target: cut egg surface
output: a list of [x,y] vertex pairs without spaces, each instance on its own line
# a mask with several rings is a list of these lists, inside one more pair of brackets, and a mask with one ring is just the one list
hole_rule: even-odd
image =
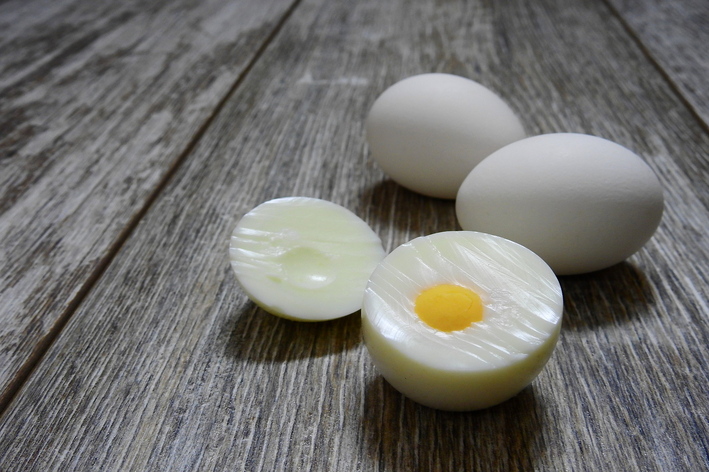
[[265,310],[277,316],[300,321],[324,321],[348,315],[360,309],[366,284],[373,270],[385,255],[380,239],[364,221],[347,209],[334,203],[308,197],[290,197],[271,200],[258,206],[244,216],[237,225],[231,237],[229,251],[231,264],[238,281],[249,298]]
[[415,239],[397,248],[383,260],[373,272],[365,292],[362,313],[362,326],[364,341],[377,369],[390,384],[410,399],[432,408],[455,411],[466,411],[490,407],[511,398],[532,382],[548,361],[556,344],[561,326],[563,307],[562,290],[552,270],[541,258],[521,245],[497,236],[469,231],[439,233]]

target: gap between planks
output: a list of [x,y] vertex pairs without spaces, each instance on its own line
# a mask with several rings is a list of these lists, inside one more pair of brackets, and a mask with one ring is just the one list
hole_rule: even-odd
[[66,309],[57,319],[46,335],[39,340],[29,357],[25,361],[15,375],[10,381],[6,390],[0,396],[0,419],[1,419],[54,342],[59,336],[75,312],[112,262],[154,203],[195,148],[229,99],[236,91],[300,4],[302,0],[294,0],[270,33],[256,51],[253,56],[228,90],[216,105],[211,113],[200,126],[194,136],[169,167],[161,179],[147,198],[144,204],[134,215],[110,247],[95,269],[78,291],[76,295],[69,303]]
[[702,117],[688,98],[682,92],[680,88],[663,66],[653,55],[640,36],[610,0],[603,0],[603,2],[609,10],[618,20],[623,28],[642,53],[666,82],[671,90],[707,134],[709,134],[709,124]]

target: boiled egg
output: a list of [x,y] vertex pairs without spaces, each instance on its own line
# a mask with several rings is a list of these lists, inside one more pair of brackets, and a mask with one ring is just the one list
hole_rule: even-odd
[[654,233],[661,220],[664,203],[660,182],[650,168],[639,156],[623,146],[599,137],[572,133],[559,133],[530,137],[508,145],[490,155],[471,171],[459,189],[456,202],[457,217],[462,229],[490,233],[518,242],[543,258],[558,275],[578,274],[602,269],[623,261],[642,247]]
[[396,389],[415,402],[437,409],[457,411],[475,410],[496,405],[514,396],[533,381],[549,359],[558,339],[562,320],[563,303],[561,288],[553,272],[541,258],[521,245],[496,236],[475,232],[460,231],[439,233],[415,239],[396,248],[375,269],[366,288],[361,315],[364,341],[378,371]]
[[503,146],[525,137],[524,129],[513,111],[498,95],[477,82],[450,74],[433,73],[413,76],[397,82],[382,93],[373,104],[366,121],[366,137],[373,159],[391,179],[410,190],[433,197],[453,199],[466,176],[482,159]]
[[243,216],[235,228],[231,237],[229,251],[231,265],[241,286],[251,300],[268,312],[289,319],[303,321],[320,321],[338,318],[352,313],[360,309],[366,284],[373,270],[385,255],[380,239],[366,223],[349,210],[332,202],[306,197],[291,197],[272,200],[261,204]]

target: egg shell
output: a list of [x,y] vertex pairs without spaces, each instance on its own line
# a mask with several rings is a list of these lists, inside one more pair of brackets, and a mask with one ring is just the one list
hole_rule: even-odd
[[416,192],[433,197],[455,199],[459,187],[472,168],[484,158],[502,146],[525,137],[524,129],[515,114],[501,98],[481,84],[465,78],[447,74],[434,73],[414,76],[398,82],[383,92],[374,103],[366,121],[366,136],[373,158],[388,176],[401,185]]
[[[362,333],[369,353],[377,369],[392,386],[412,400],[432,408],[454,411],[466,411],[490,407],[511,398],[533,381],[551,356],[561,329],[563,302],[561,288],[553,272],[541,258],[518,244],[493,235],[463,231],[439,233],[418,238],[396,248],[375,269],[366,288],[362,312]],[[441,284],[461,286],[477,292],[483,303],[483,319],[460,331],[442,332],[424,323],[415,312],[415,300],[424,290]]]
[[456,203],[457,218],[462,229],[495,234],[519,243],[541,256],[558,275],[578,274],[599,270],[623,261],[642,247],[651,237],[660,223],[664,203],[661,185],[650,167],[637,155],[623,146],[599,137],[569,133],[560,133],[531,137],[511,144],[493,153],[471,171],[460,188]]
[[349,210],[332,202],[306,197],[290,197],[266,201],[243,216],[231,235],[229,251],[231,264],[238,281],[251,300],[270,313],[288,319],[302,321],[323,321],[341,317],[359,310],[369,276],[385,255],[380,239],[366,223]]

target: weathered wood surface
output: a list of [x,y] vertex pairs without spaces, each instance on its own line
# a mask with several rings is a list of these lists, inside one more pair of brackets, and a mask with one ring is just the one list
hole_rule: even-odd
[[686,101],[687,105],[696,112],[709,129],[709,52],[707,48],[709,41],[709,7],[706,0],[688,0],[674,1],[652,0],[608,0],[648,53]]
[[165,2],[146,2],[18,1],[0,3],[0,409],[5,404],[98,275],[157,188],[239,77],[291,4],[289,0],[229,2],[225,0]]
[[[186,158],[0,420],[0,470],[706,470],[709,466],[708,318],[709,138],[705,128],[610,9],[596,1],[425,2],[303,0]],[[405,76],[431,71],[456,73],[480,81],[500,93],[520,115],[529,133],[572,131],[600,135],[634,149],[654,168],[666,191],[666,213],[656,236],[626,263],[598,273],[561,279],[565,294],[565,322],[557,351],[541,376],[516,398],[489,410],[463,414],[437,412],[405,400],[376,373],[361,342],[357,315],[319,325],[290,322],[265,314],[246,299],[233,278],[226,256],[229,234],[241,215],[263,200],[288,195],[316,196],[343,204],[367,220],[390,249],[416,236],[456,228],[453,203],[415,195],[388,181],[369,158],[361,127],[369,106],[386,87]]]

